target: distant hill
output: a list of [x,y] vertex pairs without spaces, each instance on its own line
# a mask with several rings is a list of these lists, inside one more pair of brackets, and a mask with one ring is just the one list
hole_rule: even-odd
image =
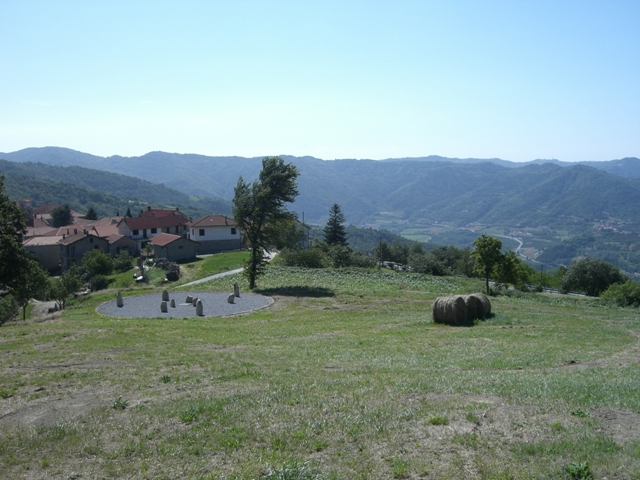
[[[300,195],[291,208],[299,213],[304,212],[307,223],[323,225],[326,220],[330,206],[336,202],[340,204],[349,224],[374,223],[380,212],[392,212],[397,218],[420,222],[448,222],[454,225],[482,224],[528,226],[534,225],[565,224],[572,227],[596,220],[618,219],[635,224],[640,224],[640,209],[635,208],[640,198],[640,183],[620,175],[631,175],[640,160],[632,158],[608,162],[590,162],[586,164],[562,164],[536,161],[522,164],[495,159],[446,159],[442,157],[425,157],[421,159],[357,160],[324,161],[313,157],[295,157],[283,155],[284,159],[297,165],[301,173],[299,184]],[[100,157],[64,149],[48,147],[0,155],[13,161],[34,161],[58,165],[79,165],[134,176],[178,190],[188,195],[218,196],[230,201],[239,176],[250,181],[256,178],[261,167],[261,158],[223,157],[155,152],[138,157]],[[604,167],[619,174],[615,175],[605,172]]]
[[231,202],[218,198],[201,198],[193,197],[167,187],[136,178],[82,167],[72,166],[65,167],[29,162],[22,163],[0,160],[0,174],[7,177],[6,187],[11,197],[30,198],[39,204],[46,203],[69,203],[73,207],[82,211],[92,206],[100,215],[114,215],[116,210],[123,214],[129,206],[134,216],[148,205],[172,207],[179,207],[186,213],[190,212],[196,216],[217,213],[231,214]]

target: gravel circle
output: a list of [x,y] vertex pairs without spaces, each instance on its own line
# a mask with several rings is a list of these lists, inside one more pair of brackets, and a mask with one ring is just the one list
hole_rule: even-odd
[[273,303],[273,299],[259,294],[245,293],[235,299],[233,304],[228,303],[227,299],[230,293],[214,292],[169,292],[169,299],[175,299],[175,307],[171,307],[167,301],[168,313],[161,312],[162,293],[158,293],[128,297],[123,297],[123,307],[117,307],[116,299],[101,305],[95,310],[99,313],[110,317],[129,318],[183,318],[196,317],[196,308],[191,304],[185,303],[187,296],[196,297],[203,302],[203,317],[212,317],[225,316],[245,313],[267,307]]

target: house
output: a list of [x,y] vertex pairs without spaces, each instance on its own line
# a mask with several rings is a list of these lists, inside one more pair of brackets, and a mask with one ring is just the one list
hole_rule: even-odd
[[118,234],[125,236],[136,241],[140,250],[148,243],[150,239],[159,234],[164,233],[187,237],[187,226],[188,221],[187,217],[178,210],[162,210],[150,208],[140,216],[133,218],[125,217],[117,224]]
[[34,254],[43,268],[49,271],[57,270],[61,263],[60,247],[58,243],[62,238],[61,236],[50,236],[37,236],[26,239],[22,242],[26,250]]
[[220,215],[209,215],[188,224],[188,238],[197,241],[200,245],[198,249],[198,254],[207,254],[242,249],[242,240],[239,228],[237,227],[234,219]]
[[96,249],[101,249],[104,253],[109,254],[109,243],[107,239],[99,237],[86,229],[79,232],[74,228],[74,234],[68,236],[64,235],[62,240],[58,242],[60,250],[61,264],[63,272],[69,269],[73,265],[81,266],[82,262],[82,257],[89,251]]
[[104,237],[108,242],[109,246],[109,253],[111,257],[114,257],[123,251],[127,251],[131,256],[136,256],[138,252],[137,242],[129,238],[119,234],[115,233],[115,234]]
[[167,233],[159,233],[151,238],[148,243],[153,245],[154,255],[156,259],[165,258],[171,261],[175,261],[191,259],[196,257],[198,247],[199,243],[181,236]]

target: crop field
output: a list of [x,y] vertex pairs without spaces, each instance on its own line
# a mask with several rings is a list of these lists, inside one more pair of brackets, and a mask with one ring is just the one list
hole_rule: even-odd
[[[3,325],[0,331],[0,478],[383,479],[550,479],[567,478],[640,479],[640,317],[637,310],[614,308],[594,299],[540,294],[519,294],[491,297],[493,317],[467,328],[433,324],[430,306],[439,295],[480,291],[483,282],[471,279],[429,276],[377,270],[313,270],[269,266],[256,291],[276,300],[270,308],[234,317],[182,319],[115,319],[96,314],[97,305],[115,299],[115,289],[72,301],[62,314]],[[230,292],[236,280],[246,292],[243,277],[235,275],[197,285],[197,289]],[[123,290],[124,298],[142,293],[138,290]]]

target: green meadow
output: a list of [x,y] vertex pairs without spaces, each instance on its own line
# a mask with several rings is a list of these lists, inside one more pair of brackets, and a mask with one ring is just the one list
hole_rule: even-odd
[[[611,308],[597,299],[528,293],[491,297],[493,317],[469,327],[450,327],[432,323],[432,300],[443,295],[481,291],[481,280],[430,276],[381,270],[309,270],[273,266],[258,282],[258,292],[275,298],[272,307],[241,316],[188,319],[116,319],[96,314],[96,306],[115,299],[116,289],[71,301],[63,314],[5,324],[0,331],[0,478],[400,479],[477,479],[640,478],[640,317],[637,309]],[[240,274],[197,285],[198,290],[231,291],[234,281],[247,288]],[[142,291],[123,290],[124,298]],[[223,270],[239,263],[235,258]],[[189,271],[202,268],[182,266]]]

